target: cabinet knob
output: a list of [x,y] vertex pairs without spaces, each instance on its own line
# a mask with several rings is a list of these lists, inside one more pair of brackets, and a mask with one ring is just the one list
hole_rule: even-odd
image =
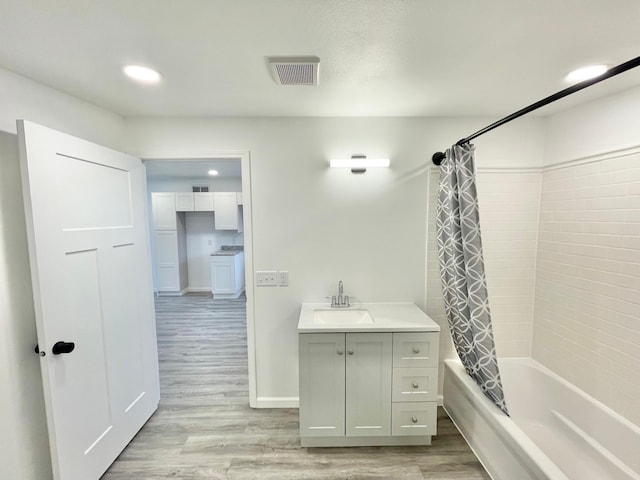
[[413,382],[412,385],[414,389],[418,389],[419,388],[419,384],[417,382]]
[[343,355],[344,351],[344,350],[340,348],[338,349],[337,350],[337,354],[339,355]]
[[412,419],[411,419],[413,423],[417,423],[418,421],[417,417],[413,416],[412,415]]
[[420,349],[417,347],[413,347],[413,353],[417,354],[420,353]]
[[349,349],[348,352],[349,355],[353,355],[354,353],[355,352],[351,349]]

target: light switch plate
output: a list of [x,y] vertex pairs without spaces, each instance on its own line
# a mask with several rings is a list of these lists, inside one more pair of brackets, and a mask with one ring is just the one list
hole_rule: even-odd
[[287,271],[279,271],[278,274],[278,285],[281,286],[288,286],[289,284],[289,272]]
[[277,286],[277,271],[256,271],[256,286]]

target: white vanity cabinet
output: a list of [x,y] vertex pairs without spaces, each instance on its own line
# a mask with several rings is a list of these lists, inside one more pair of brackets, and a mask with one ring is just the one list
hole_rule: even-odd
[[436,434],[438,355],[439,332],[356,332],[299,333],[299,365],[300,433],[302,446],[415,445],[427,445],[431,443],[431,436]]

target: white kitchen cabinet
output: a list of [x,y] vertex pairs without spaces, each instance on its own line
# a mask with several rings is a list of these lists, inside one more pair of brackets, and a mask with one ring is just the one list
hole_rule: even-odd
[[176,213],[176,194],[172,192],[152,192],[152,215],[154,228],[153,232],[155,273],[155,287],[158,293],[175,295],[184,292],[188,285],[188,270],[186,258],[186,244],[185,213]]
[[175,199],[176,211],[181,212],[189,212],[195,210],[194,201],[194,193],[190,192],[175,192]]
[[176,212],[175,197],[173,192],[154,192],[151,194],[152,202],[152,210],[154,230],[176,230]]
[[302,446],[415,445],[429,445],[436,432],[437,404],[437,332],[357,332],[333,333],[299,333],[299,363],[300,432]]
[[237,201],[237,192],[213,192],[213,206],[215,213],[215,230],[239,230],[239,207]]
[[156,272],[156,287],[159,292],[172,291],[180,291],[179,272],[178,239],[176,230],[155,230],[154,235],[155,258]]
[[238,298],[244,290],[245,285],[244,270],[244,252],[239,252],[234,255],[211,255],[211,262],[212,292],[215,299],[228,298]]
[[214,194],[211,192],[193,192],[194,202],[194,211],[214,211]]

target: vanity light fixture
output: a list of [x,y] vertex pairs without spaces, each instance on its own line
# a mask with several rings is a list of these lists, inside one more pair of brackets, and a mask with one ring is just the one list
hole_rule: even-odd
[[127,65],[123,67],[124,73],[131,78],[141,83],[151,84],[158,83],[161,79],[161,75],[156,71],[150,68],[138,65]]
[[212,169],[208,171],[208,175],[213,176],[215,176],[219,174],[218,170]]
[[565,77],[565,81],[572,84],[591,79],[599,76],[605,73],[610,67],[606,65],[590,65],[575,70],[571,72]]
[[350,168],[352,173],[365,173],[368,168],[385,168],[390,166],[390,160],[385,158],[368,158],[364,155],[358,154],[360,155],[353,155],[348,159],[330,159],[330,168]]

